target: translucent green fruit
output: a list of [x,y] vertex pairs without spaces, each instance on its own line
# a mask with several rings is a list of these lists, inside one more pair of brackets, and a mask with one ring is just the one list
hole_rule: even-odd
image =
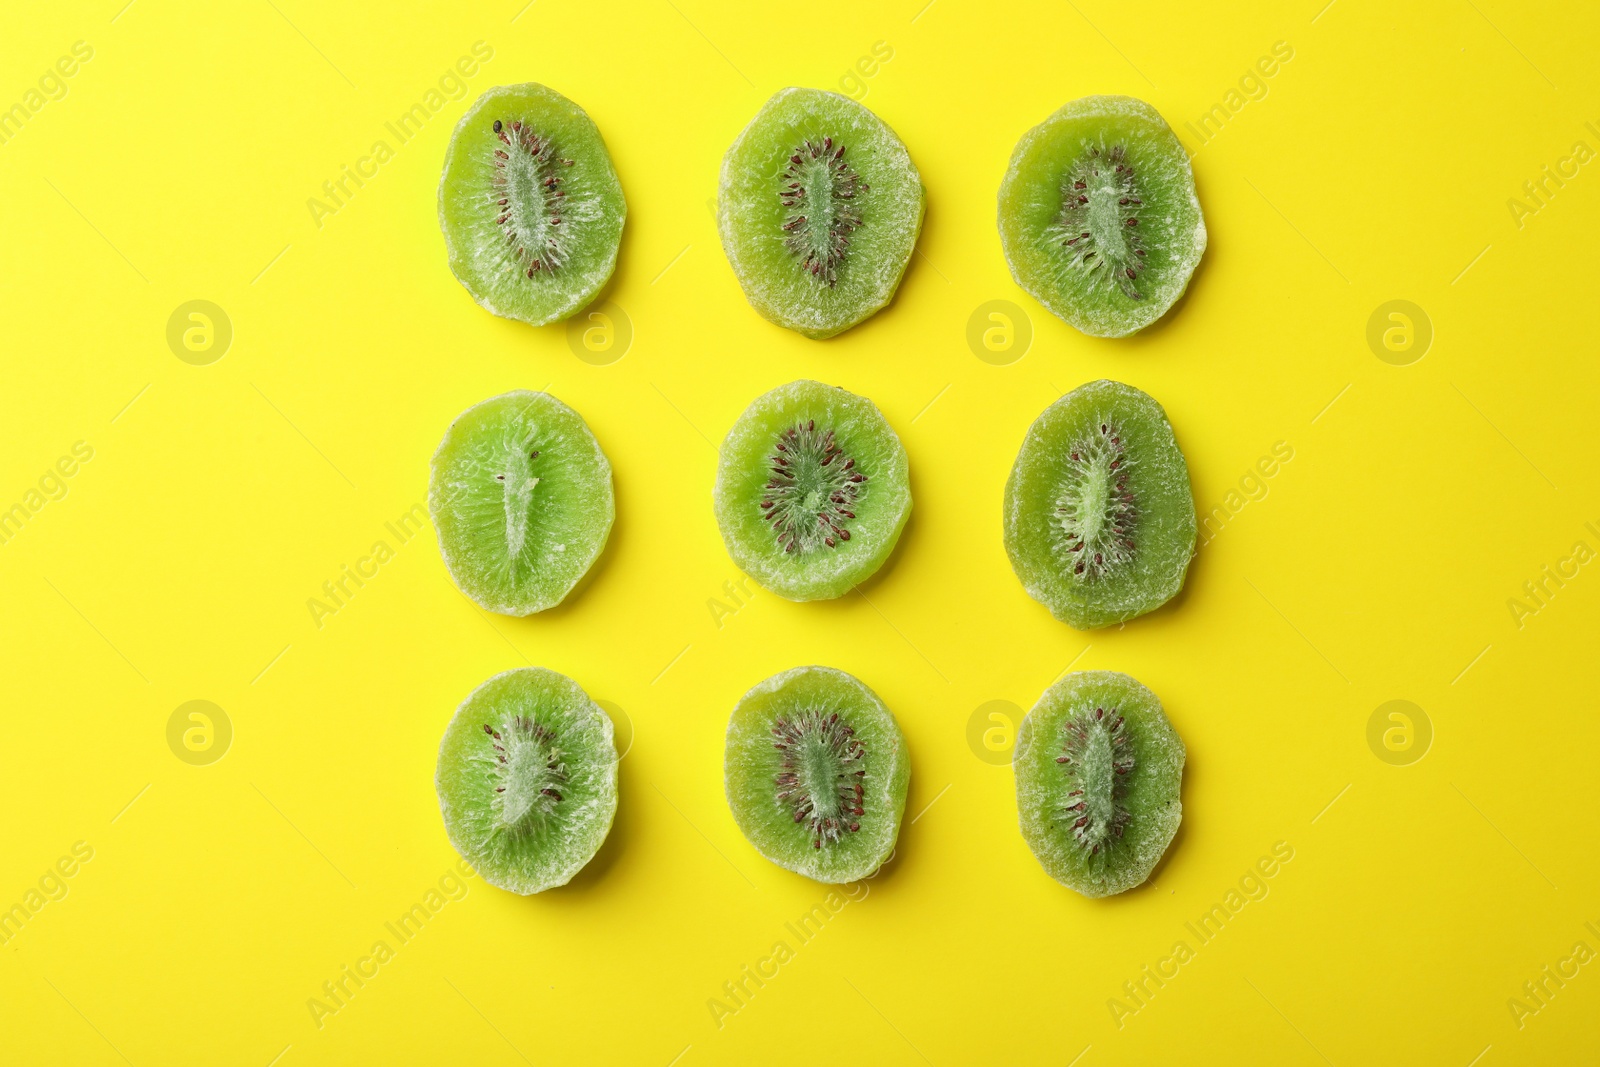
[[519,390],[483,401],[457,416],[432,457],[429,505],[443,559],[457,587],[483,608],[502,614],[524,616],[560,603],[587,572],[605,546],[615,515],[610,463],[580,415],[549,394]]
[[542,325],[569,317],[592,301],[613,274],[627,210],[621,186],[604,142],[595,124],[578,105],[543,85],[529,83],[488,89],[460,120],[449,143],[438,194],[438,210],[452,272],[478,303],[496,315]]
[[450,844],[492,885],[524,895],[566,884],[595,855],[609,832],[617,806],[617,757],[611,720],[572,679],[544,668],[521,668],[496,675],[474,690],[456,711],[441,740],[435,784]]
[[1103,380],[1082,385],[1047,408],[1029,428],[1006,485],[1004,499],[1004,543],[1013,568],[1029,595],[1044,604],[1055,617],[1081,630],[1119,623],[1156,609],[1180,592],[1195,548],[1197,523],[1187,465],[1161,405],[1142,391],[1118,382]]
[[893,715],[868,687],[849,674],[825,666],[799,667],[771,677],[750,690],[734,709],[728,726],[725,754],[725,790],[734,818],[751,845],[773,863],[822,883],[854,882],[875,872],[892,855],[901,822],[911,772],[903,736]]
[[813,338],[831,337],[871,316],[891,300],[913,252],[924,214],[924,193],[920,176],[898,136],[872,112],[841,94],[791,87],[774,95],[733,143],[725,157],[721,174],[718,219],[723,246],[750,304],[768,320]]
[[1015,148],[999,193],[998,222],[1004,252],[1016,282],[1059,317],[1086,334],[1099,337],[1124,337],[1159,319],[1183,293],[1206,246],[1206,231],[1186,151],[1160,115],[1146,103],[1126,96],[1091,96],[1071,102],[1025,134]]
[[790,600],[805,601],[838,597],[873,574],[891,554],[909,515],[911,506],[907,455],[898,437],[871,400],[815,381],[796,381],[758,397],[740,417],[722,444],[714,494],[715,512],[728,552],[738,566],[766,588]]
[[1018,730],[1013,759],[1021,833],[1039,862],[1052,877],[1087,897],[1105,897],[1145,882],[1175,835],[1182,816],[1180,792],[1186,749],[1153,693],[1127,674],[1104,671],[1070,673],[1041,696]]

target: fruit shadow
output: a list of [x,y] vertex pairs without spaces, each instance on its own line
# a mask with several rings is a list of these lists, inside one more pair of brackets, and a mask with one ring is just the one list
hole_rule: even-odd
[[[1128,890],[1105,899],[1112,905],[1124,902],[1131,903],[1160,890],[1160,882],[1168,865],[1184,846],[1189,827],[1189,820],[1185,819],[1180,822],[1174,835],[1144,882]],[[1191,755],[1186,758],[1180,792],[1180,803],[1186,793],[1192,793],[1192,780],[1194,772],[1194,761]]]
[[1194,588],[1199,582],[1199,572],[1211,565],[1205,561],[1206,554],[1198,547],[1185,573],[1183,585],[1173,597],[1159,607],[1135,620],[1129,620],[1128,625],[1137,625],[1142,619],[1166,620],[1183,609]]
[[[1175,834],[1145,882],[1131,892],[1154,891],[1159,889],[1159,882],[1168,865],[1183,846],[1188,830],[1189,823],[1186,819],[1180,823]],[[1190,768],[1186,763],[1186,780]]]
[[942,273],[922,249],[927,236],[929,219],[933,214],[933,209],[925,191],[923,218],[908,262],[888,300],[864,319],[830,337],[817,339],[812,342],[826,345],[840,343],[845,337],[875,326],[881,329],[892,329],[889,316],[904,299],[903,294],[909,282],[929,268],[948,286],[951,280]]
[[1197,540],[1197,546],[1185,572],[1182,586],[1169,600],[1152,610],[1125,622],[1084,632],[1090,635],[1129,626],[1138,626],[1146,619],[1163,622],[1183,610],[1194,589],[1200,582],[1200,573],[1210,567],[1209,554]]
[[[623,273],[626,266],[633,266],[634,248],[636,242],[635,227],[628,226],[625,219],[620,236],[616,263],[610,276],[584,307],[575,312],[574,316],[582,314],[606,302],[619,285],[619,275]],[[564,332],[571,317],[567,320],[563,320],[549,325],[550,330]]]
[[[877,870],[865,877],[868,881],[883,878],[892,879],[901,864],[899,855],[901,848],[905,847],[912,830],[913,823],[907,820],[903,809],[900,829],[890,855]],[[913,765],[911,777],[912,786],[907,795],[905,810],[913,809],[914,793],[920,780],[916,767],[916,759],[910,758]],[[925,803],[915,809],[919,813],[926,810],[928,805]]]
[[899,852],[903,842],[905,828],[903,825],[900,834],[890,855],[878,869],[864,877],[861,881],[877,881],[884,878],[892,879],[896,870],[900,867]]
[[[1175,302],[1154,322],[1139,330],[1131,339],[1137,345],[1143,347],[1145,343],[1159,337],[1170,328],[1171,323],[1181,315],[1192,295],[1203,283],[1205,277],[1210,268],[1209,264],[1213,256],[1202,254],[1183,291]],[[1212,236],[1208,230],[1207,251],[1211,252]],[[1129,337],[1117,340],[1130,341]]]
[[850,591],[861,595],[864,600],[871,594],[887,579],[906,550],[906,544],[918,524],[916,519],[910,518],[902,530],[901,535],[890,554],[873,574],[851,587]]
[[598,585],[606,573],[612,568],[614,559],[620,550],[619,544],[627,528],[624,510],[618,509],[614,517],[612,527],[603,550],[590,567],[566,595],[560,603],[550,608],[524,616],[508,616],[516,623],[521,624],[531,630],[548,620],[553,623],[559,623],[570,615],[592,587]]
[[881,311],[889,310],[901,299],[900,295],[909,279],[930,270],[949,287],[951,281],[933,262],[923,250],[923,245],[927,242],[931,225],[936,225],[940,220],[934,199],[925,191],[923,216],[912,251],[911,257],[890,301]]
[[915,504],[919,479],[917,475],[908,472],[908,484],[913,503],[905,524],[890,553],[873,573],[852,587],[850,591],[861,593],[864,599],[892,574],[896,571],[899,562],[908,551],[908,544],[921,536],[922,520]]
[[601,847],[585,866],[564,886],[551,890],[549,895],[552,900],[576,899],[594,890],[607,876],[624,853],[636,827],[633,811],[636,802],[632,799],[640,795],[644,783],[624,757],[618,764],[618,808],[611,827]]

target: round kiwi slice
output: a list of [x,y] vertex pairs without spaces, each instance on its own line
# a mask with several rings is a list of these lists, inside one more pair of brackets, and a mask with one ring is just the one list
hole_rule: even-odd
[[1052,877],[1087,897],[1104,897],[1144,883],[1176,833],[1182,814],[1180,792],[1186,749],[1153,692],[1128,675],[1105,670],[1071,673],[1046,690],[1018,729],[1013,759],[1021,832],[1038,861]]
[[1124,622],[1161,606],[1181,590],[1196,543],[1196,518],[1187,464],[1162,407],[1142,390],[1103,379],[1080,386],[1047,408],[1029,428],[1004,490],[1004,543],[1013,568],[1029,595],[1046,605],[1055,617],[1081,630]]
[[805,601],[838,597],[873,574],[890,555],[910,514],[911,502],[907,455],[898,437],[871,400],[816,381],[799,380],[757,397],[733,426],[722,445],[714,492],[715,512],[728,552],[738,566],[765,587],[790,600]]
[[854,882],[876,871],[894,851],[911,774],[904,739],[894,716],[871,689],[853,676],[829,667],[805,666],[780,673],[753,687],[735,707],[728,726],[725,754],[725,789],[732,813],[744,835],[763,856],[782,867],[823,883]]
[[496,315],[540,325],[565,319],[590,303],[613,274],[627,211],[622,189],[599,129],[578,105],[544,85],[528,83],[489,88],[461,118],[448,145],[438,195],[438,210],[452,272],[478,303]]
[[458,708],[441,739],[435,782],[445,827],[452,845],[492,885],[524,895],[565,884],[595,855],[609,832],[617,806],[617,757],[610,718],[573,680],[547,669],[528,667],[497,674],[474,690]]
[[429,506],[444,562],[458,588],[480,606],[501,614],[523,616],[558,605],[589,569],[606,544],[615,514],[610,463],[581,416],[550,394],[519,390],[488,399],[464,411],[450,426],[432,459]]
[[919,173],[897,135],[870,110],[843,95],[812,89],[787,88],[772,96],[726,153],[721,174],[718,218],[722,244],[750,304],[768,320],[816,339],[833,336],[871,316],[892,299],[914,249],[924,212],[924,192]]
[[1206,245],[1206,231],[1186,151],[1158,112],[1144,101],[1122,96],[1090,96],[1068,103],[1019,140],[999,192],[998,220],[1003,249],[1016,283],[1073,327],[1092,336],[1121,338],[1159,319],[1183,293]]

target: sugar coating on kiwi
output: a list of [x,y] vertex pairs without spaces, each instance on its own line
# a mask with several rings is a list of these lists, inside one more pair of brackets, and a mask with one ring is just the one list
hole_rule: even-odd
[[1093,96],[1071,101],[1018,141],[999,191],[998,220],[1003,249],[1016,283],[1076,329],[1096,337],[1124,337],[1159,319],[1184,292],[1206,246],[1207,235],[1186,151],[1168,125],[1150,105],[1129,96]]
[[1146,393],[1122,383],[1103,380],[1082,385],[1047,408],[1030,426],[1006,484],[1003,508],[1003,538],[1012,567],[1029,595],[1046,606],[1055,617],[1081,630],[1121,623],[1158,608],[1181,590],[1195,549],[1197,526],[1187,464],[1163,408]]
[[730,716],[725,747],[725,790],[734,818],[750,843],[771,862],[822,883],[854,882],[875,872],[894,852],[911,774],[904,739],[895,717],[871,689],[846,672],[818,665],[790,669],[765,680],[745,694]]
[[497,315],[541,325],[567,318],[590,303],[609,280],[615,267],[627,210],[621,185],[599,129],[583,110],[560,93],[535,83],[491,87],[460,119],[449,143],[438,193],[438,210],[452,272],[478,303]]
[[1103,897],[1133,888],[1146,880],[1172,840],[1183,817],[1180,793],[1186,749],[1154,693],[1126,674],[1104,671],[1070,673],[1046,690],[1019,727],[1013,759],[1021,833],[1037,859],[1050,876],[1087,897]]
[[606,545],[615,515],[611,465],[580,414],[549,394],[520,390],[494,397],[471,407],[455,419],[433,455],[428,503],[444,562],[458,588],[485,609],[507,615],[525,616],[558,605],[587,573]]
[[510,669],[483,682],[458,708],[441,739],[435,783],[446,831],[453,847],[493,886],[526,895],[565,884],[594,857],[609,832],[618,803],[617,757],[611,720],[572,679],[541,667]]
[[843,95],[812,89],[787,88],[772,96],[726,153],[721,172],[718,219],[723,247],[750,304],[768,320],[816,339],[834,336],[869,317],[891,301],[915,247],[924,211],[924,192],[919,173],[899,137],[870,110]]
[[754,400],[733,426],[722,445],[714,491],[715,512],[727,549],[736,564],[766,588],[792,600],[805,601],[838,597],[876,572],[891,554],[911,511],[907,454],[898,437],[872,401],[837,387],[803,379],[775,389]]

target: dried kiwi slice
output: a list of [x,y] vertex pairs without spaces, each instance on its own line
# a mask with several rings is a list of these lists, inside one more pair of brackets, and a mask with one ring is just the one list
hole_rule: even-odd
[[733,426],[722,445],[714,493],[715,512],[727,549],[736,564],[768,589],[796,602],[838,597],[873,574],[890,555],[909,516],[911,505],[907,455],[898,437],[871,400],[832,386],[803,379],[775,389],[756,399]]
[[595,855],[608,834],[617,806],[617,757],[610,718],[573,680],[551,670],[530,667],[507,671],[484,682],[458,707],[441,740],[435,782],[445,827],[452,845],[490,884],[524,895],[565,884]]
[[1087,897],[1104,897],[1144,883],[1175,835],[1182,816],[1180,790],[1186,750],[1154,693],[1126,674],[1105,671],[1072,672],[1047,690],[1019,727],[1013,759],[1021,832],[1038,861],[1052,877]]
[[999,191],[999,227],[1004,252],[1016,282],[1058,316],[1082,332],[1097,337],[1124,337],[1159,319],[1182,294],[1206,246],[1206,230],[1185,149],[1157,111],[1138,99],[1119,96],[1090,96],[1069,103],[1021,137]]
[[615,517],[611,465],[581,416],[550,394],[519,390],[488,399],[464,411],[451,425],[432,458],[429,506],[444,561],[457,587],[480,606],[501,614],[523,616],[560,604],[589,569],[606,544]]
[[903,736],[893,715],[871,689],[845,671],[809,665],[780,673],[758,684],[741,699],[730,717],[725,748],[725,789],[730,808],[743,834],[762,855],[780,866],[822,883],[856,882],[877,870],[894,851],[911,773]]
[[565,319],[591,302],[613,274],[627,211],[622,189],[599,129],[582,109],[556,91],[535,83],[492,87],[461,117],[448,147],[438,193],[438,210],[452,272],[478,303],[496,315],[540,325]]
[[1081,630],[1124,622],[1161,606],[1181,590],[1195,546],[1197,525],[1187,465],[1162,407],[1142,390],[1103,379],[1080,386],[1047,408],[1029,428],[1006,485],[1004,499],[1004,543],[1014,570],[1030,596],[1046,605],[1055,617]]
[[924,213],[924,192],[920,176],[898,136],[872,112],[841,94],[793,87],[774,94],[727,151],[721,174],[718,219],[723,246],[750,304],[768,320],[816,339],[831,337],[873,315],[892,299],[913,251]]

